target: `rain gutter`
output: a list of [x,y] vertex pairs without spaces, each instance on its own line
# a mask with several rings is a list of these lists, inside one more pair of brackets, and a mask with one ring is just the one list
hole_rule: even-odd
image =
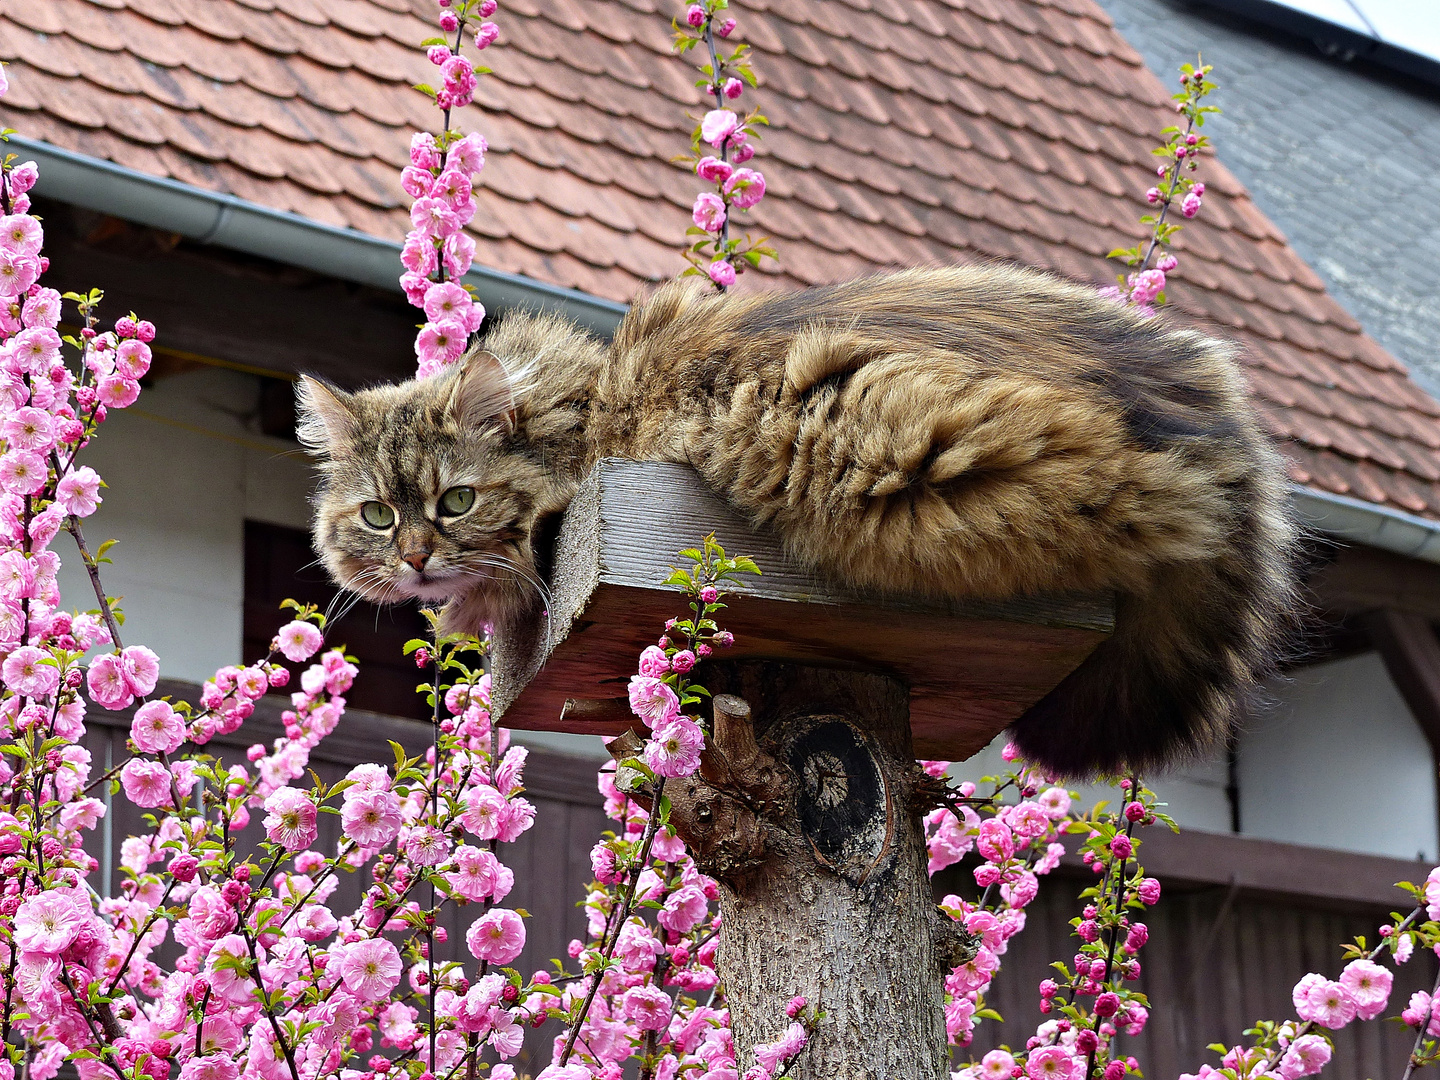
[[[36,193],[56,200],[181,235],[196,241],[267,258],[342,279],[399,292],[401,244],[336,227],[228,195],[204,190],[171,179],[157,177],[35,140],[11,135],[8,148],[26,158],[34,158],[40,170]],[[628,306],[522,276],[476,266],[464,279],[489,310],[519,307],[557,311],[608,338]]]
[[[399,291],[400,244],[336,227],[234,197],[154,176],[34,140],[11,135],[10,148],[40,165],[39,193],[49,198],[179,234],[188,238],[383,289]],[[1440,563],[1440,523],[1360,500],[1296,486],[1292,490],[1293,503],[1303,524],[1340,540],[1361,543],[1425,561]],[[518,306],[558,311],[604,336],[610,336],[628,306],[518,275],[478,267],[465,277],[487,308],[498,310]]]
[[1296,486],[1292,490],[1292,503],[1300,519],[1306,526],[1339,540],[1367,545],[1432,563],[1440,563],[1440,522],[1348,497]]

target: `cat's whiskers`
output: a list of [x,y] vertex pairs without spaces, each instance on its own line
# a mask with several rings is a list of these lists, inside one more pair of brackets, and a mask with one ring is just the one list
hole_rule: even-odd
[[[518,578],[535,589],[542,602],[542,610],[545,620],[545,636],[547,641],[551,635],[552,621],[550,612],[554,601],[548,587],[538,575],[502,555],[490,553],[472,553],[467,558],[484,566],[511,571]],[[483,573],[471,567],[456,567],[457,571],[463,575],[487,581],[493,581],[493,575]]]

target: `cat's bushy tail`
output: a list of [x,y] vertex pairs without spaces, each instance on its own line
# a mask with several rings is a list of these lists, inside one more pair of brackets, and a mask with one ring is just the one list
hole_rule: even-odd
[[1246,477],[1234,485],[1230,529],[1210,560],[1157,566],[1146,592],[1118,597],[1115,631],[1085,662],[1011,726],[1014,741],[1026,758],[1064,777],[1149,769],[1196,757],[1222,743],[1294,642],[1299,620],[1296,579],[1298,529],[1289,510],[1282,462],[1268,444],[1244,440],[1251,465]]

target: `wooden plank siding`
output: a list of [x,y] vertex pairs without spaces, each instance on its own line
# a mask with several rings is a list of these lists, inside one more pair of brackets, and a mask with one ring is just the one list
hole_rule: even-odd
[[[1162,901],[1144,916],[1152,934],[1142,954],[1141,988],[1152,998],[1152,1020],[1143,1035],[1123,1040],[1151,1080],[1170,1080],[1216,1058],[1204,1049],[1211,1042],[1235,1043],[1254,1019],[1291,1017],[1290,987],[1309,970],[1335,977],[1341,968],[1339,944],[1361,933],[1373,940],[1377,924],[1406,899],[1390,883],[1424,878],[1426,865],[1217,834],[1149,835],[1146,865],[1166,884]],[[532,751],[526,768],[527,796],[538,808],[534,826],[515,843],[500,846],[499,853],[516,874],[516,885],[504,905],[529,910],[527,947],[514,966],[527,975],[555,957],[566,959],[569,940],[585,936],[585,918],[577,906],[591,877],[588,851],[608,824],[595,785],[596,762]],[[1036,988],[1054,959],[1070,960],[1077,948],[1068,923],[1078,912],[1076,895],[1086,879],[1076,860],[1067,860],[1042,886],[1023,933],[1012,940],[990,1001],[1006,1022],[980,1025],[975,1055],[1002,1041],[1021,1046],[1040,1020]],[[360,761],[389,761],[388,738],[419,751],[429,740],[428,724],[353,710],[312,756],[313,768],[329,783]],[[1337,1057],[1325,1074],[1335,1080],[1393,1077],[1402,1073],[1412,1038],[1396,1023],[1357,1024],[1336,1034]],[[210,744],[228,760],[242,760],[244,747],[278,735],[281,698],[266,698],[241,731]],[[93,710],[87,742],[100,775],[108,746],[114,762],[123,760],[129,715]],[[1421,951],[1398,975],[1389,1015],[1397,1014],[1413,991],[1433,985],[1437,961]],[[529,1033],[518,1068],[532,1072],[547,1064],[554,1023]],[[112,806],[113,843],[143,829],[140,812],[120,798]],[[973,881],[962,865],[936,876],[937,897],[949,892],[974,895]],[[339,912],[353,909],[368,881],[360,874],[344,875],[333,902]],[[463,951],[462,930],[474,913],[452,911],[444,957]],[[332,850],[338,836],[338,817],[322,814],[317,850]],[[195,696],[198,687],[166,681],[158,692]],[[91,849],[98,857],[102,832],[97,828]],[[258,836],[259,812],[245,835]]]
[[[1387,915],[1387,908],[1332,910],[1306,899],[1246,895],[1222,885],[1182,889],[1167,885],[1160,902],[1144,915],[1151,939],[1139,955],[1143,968],[1139,985],[1152,1002],[1150,1021],[1141,1036],[1121,1036],[1119,1045],[1137,1058],[1150,1080],[1173,1080],[1182,1073],[1195,1073],[1202,1061],[1218,1067],[1217,1055],[1205,1049],[1210,1043],[1236,1044],[1255,1020],[1294,1018],[1290,988],[1309,970],[1335,978],[1342,966],[1339,944],[1361,934],[1373,943],[1377,924]],[[1038,982],[1054,974],[1047,966],[1059,958],[1070,964],[1078,943],[1070,934],[1069,920],[1078,914],[1077,894],[1085,879],[1064,867],[1046,880],[1029,910],[1026,929],[1012,940],[988,1003],[1006,1019],[1002,1024],[981,1023],[972,1051],[976,1057],[1001,1042],[1020,1047],[1044,1017],[1038,1012]],[[1336,1056],[1324,1074],[1332,1080],[1361,1080],[1402,1075],[1414,1035],[1396,1022],[1357,1023],[1335,1034]],[[1435,956],[1419,950],[1409,964],[1399,969],[1387,1016],[1397,1015],[1413,991],[1432,988],[1436,971]],[[936,885],[964,887],[959,874],[945,873]]]

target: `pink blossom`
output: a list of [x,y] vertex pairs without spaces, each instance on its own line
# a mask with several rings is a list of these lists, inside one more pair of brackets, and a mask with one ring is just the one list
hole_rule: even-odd
[[116,371],[128,379],[137,380],[147,374],[152,362],[152,352],[148,345],[136,339],[132,339],[121,343],[116,350]]
[[1294,1080],[1319,1073],[1330,1060],[1332,1053],[1329,1043],[1321,1036],[1314,1034],[1306,1034],[1295,1040],[1286,1050],[1279,1063],[1278,1074],[1285,1080]]
[[375,1002],[386,998],[400,982],[402,971],[402,962],[396,947],[385,938],[373,938],[352,943],[344,947],[340,957],[339,972],[346,989],[363,1002]]
[[420,330],[415,343],[415,354],[423,361],[442,364],[456,360],[464,351],[469,336],[463,323],[453,320],[445,320],[437,323],[427,322]]
[[1166,275],[1158,269],[1150,269],[1133,276],[1131,283],[1131,301],[1136,304],[1150,304],[1166,286]]
[[1006,1051],[997,1049],[989,1052],[982,1057],[977,1080],[1010,1080],[1015,1066],[1015,1058]]
[[59,669],[49,653],[33,646],[24,646],[17,649],[6,658],[0,672],[6,685],[21,695],[32,697],[43,697],[49,695],[58,686],[60,674]]
[[722,110],[707,111],[701,122],[701,137],[708,144],[718,147],[727,140],[739,125],[738,117],[732,110]]
[[1027,1060],[1025,1068],[1026,1074],[1032,1080],[1070,1080],[1076,1071],[1076,1063],[1069,1052],[1061,1046],[1049,1046],[1032,1051]]
[[1419,1027],[1425,1024],[1427,1033],[1432,1036],[1440,1036],[1440,1010],[1436,1009],[1430,994],[1423,991],[1416,991],[1410,998],[1406,1009],[1401,1011],[1401,1021],[1412,1027]]
[[43,246],[43,229],[39,220],[27,214],[10,214],[0,218],[0,247],[6,252],[30,256],[38,256]]
[[446,834],[439,829],[428,826],[421,826],[411,830],[403,845],[404,853],[416,866],[437,866],[449,856],[449,843]]
[[634,986],[625,992],[622,1004],[625,1016],[641,1031],[664,1031],[668,1026],[673,1006],[670,996],[657,986]]
[[398,833],[402,822],[399,798],[391,792],[383,790],[373,790],[359,793],[353,798],[347,798],[341,810],[341,823],[344,834],[356,843],[366,847],[377,847],[389,843]]
[[1157,903],[1161,895],[1161,886],[1157,879],[1151,878],[1144,878],[1137,888],[1137,897],[1148,906],[1152,906]]
[[696,28],[702,26],[705,22],[707,17],[704,7],[700,4],[692,4],[687,8],[686,15],[686,21],[689,26]]
[[493,839],[497,837],[508,805],[503,795],[493,787],[481,784],[466,791],[463,797],[466,809],[461,816],[461,823],[469,831],[481,839]]
[[458,232],[445,239],[442,248],[442,258],[447,272],[453,279],[461,279],[467,274],[473,262],[475,250],[475,240],[470,236],[462,232]]
[[443,200],[432,197],[427,197],[416,200],[411,209],[411,220],[414,227],[427,235],[439,238],[448,237],[460,229],[460,222],[454,212]]
[[39,492],[46,484],[48,473],[43,457],[32,451],[15,449],[0,455],[0,488],[13,494],[30,495]]
[[500,817],[497,837],[501,842],[510,843],[531,827],[535,814],[535,807],[525,799],[513,797],[507,800],[506,807]]
[[84,915],[68,895],[47,890],[25,899],[14,914],[13,931],[15,944],[23,951],[51,955],[61,953],[75,940],[86,920]]
[[682,934],[688,933],[692,928],[708,915],[708,901],[702,889],[697,884],[686,884],[673,892],[667,897],[661,911],[657,913],[656,921],[667,930]]
[[[38,179],[38,168],[36,162],[28,161],[17,165],[10,172],[11,189],[14,194],[23,194],[31,190]],[[5,92],[4,87],[0,87],[0,95]]]
[[0,295],[15,296],[24,293],[36,280],[40,273],[40,263],[36,256],[17,252],[0,250]]
[[1340,983],[1326,980],[1311,986],[1305,998],[1305,1012],[1300,1014],[1302,1018],[1311,1020],[1323,1027],[1334,1030],[1342,1028],[1355,1019],[1357,1012],[1356,1004],[1348,989]]
[[715,31],[717,35],[723,38],[727,38],[732,33],[736,26],[736,20],[732,17],[724,20]]
[[127,798],[137,806],[144,808],[171,806],[170,774],[164,765],[157,761],[131,759],[121,770],[120,779]]
[[159,674],[159,657],[151,650],[144,646],[128,646],[119,654],[127,684],[131,692],[138,697],[150,694],[155,688]]
[[1199,193],[1192,191],[1183,198],[1181,205],[1181,212],[1184,217],[1189,218],[1194,218],[1201,208],[1202,199]]
[[72,514],[77,517],[86,517],[93,513],[103,500],[99,493],[101,478],[90,466],[82,466],[67,473],[59,482],[56,493],[56,500],[67,514]]
[[485,314],[484,307],[474,302],[469,291],[452,281],[432,285],[426,292],[424,307],[427,317],[434,323],[451,322],[461,324],[467,333],[473,333],[479,329]]
[[95,702],[108,709],[126,708],[134,699],[134,693],[126,676],[125,665],[120,655],[111,653],[98,656],[92,662],[87,673],[87,684],[91,697]]
[[736,279],[736,272],[734,267],[727,259],[719,259],[710,263],[706,270],[707,275],[718,285],[725,287],[734,286]]
[[118,373],[102,376],[97,382],[95,388],[99,402],[107,408],[126,408],[138,398],[140,390],[138,382],[127,378]]
[[466,935],[467,947],[476,959],[498,964],[507,964],[517,958],[524,947],[526,937],[525,928],[521,917],[513,910],[496,908],[486,913],[469,928]]
[[758,203],[764,196],[766,187],[763,175],[757,171],[745,167],[736,170],[725,184],[724,189],[732,204],[737,207],[748,208]]
[[140,750],[149,753],[171,753],[185,742],[186,732],[184,720],[166,701],[153,701],[139,707],[132,720],[131,736]]
[[628,686],[628,697],[632,711],[652,728],[666,724],[679,715],[679,701],[673,689],[657,678],[638,675],[632,677]]
[[[401,263],[410,271],[418,275],[423,279],[437,269],[439,263],[434,241],[419,231],[412,231],[407,236],[401,252]],[[428,281],[424,282],[422,293],[428,288]]]
[[444,876],[457,894],[473,902],[478,902],[492,897],[497,901],[503,898],[513,884],[513,872],[503,866],[491,852],[468,845],[461,844],[454,852],[454,870]]
[[1035,803],[1050,820],[1059,820],[1067,814],[1071,805],[1071,800],[1067,790],[1060,787],[1051,787],[1040,793],[1035,799]]
[[449,150],[448,162],[452,166],[460,169],[468,175],[472,176],[483,169],[488,145],[485,139],[477,133],[471,133],[452,144]]
[[55,445],[54,425],[50,415],[41,409],[26,406],[7,416],[0,426],[0,434],[12,449],[46,452]]
[[24,322],[28,326],[54,329],[58,324],[61,312],[61,297],[57,290],[46,288],[42,288],[26,299],[22,312]]
[[[233,1058],[224,1053],[213,1053],[198,1057],[194,1057],[184,1062],[181,1067],[180,1080],[236,1080],[239,1076],[239,1068]],[[208,1029],[214,1021],[207,1016],[206,1025]]]
[[309,847],[318,835],[317,808],[313,801],[303,792],[295,788],[283,787],[269,795],[264,804],[267,815],[263,822],[268,839],[289,851],[299,851]]
[[291,662],[305,662],[323,646],[323,638],[319,629],[310,622],[295,620],[282,627],[277,634],[279,651]]
[[695,722],[685,717],[678,716],[655,728],[645,748],[644,761],[659,775],[672,778],[692,775],[699,767],[702,752],[705,744],[703,731]]
[[494,43],[499,37],[499,28],[494,22],[484,22],[475,31],[475,44],[478,49],[483,49]]
[[696,173],[700,178],[713,183],[724,183],[734,171],[731,165],[713,156],[703,156],[696,165]]
[[808,1040],[804,1027],[798,1022],[792,1022],[778,1041],[768,1044],[759,1044],[753,1048],[757,1061],[762,1068],[773,1074],[777,1068],[800,1052]]
[[743,82],[738,78],[733,77],[726,80],[721,87],[721,91],[726,98],[733,99],[739,98],[743,92]]
[[991,817],[981,824],[976,844],[978,851],[988,860],[999,863],[1008,860],[1014,855],[1015,845],[1011,831],[1003,822]]
[[712,192],[703,192],[697,195],[692,210],[692,218],[696,226],[709,232],[719,232],[726,221],[726,209],[724,201],[720,196]]
[[1356,1013],[1360,1020],[1372,1020],[1386,1009],[1393,983],[1393,976],[1388,970],[1369,960],[1361,958],[1353,961],[1342,971],[1339,981],[1349,992],[1356,1005]]
[[660,678],[669,671],[671,666],[670,661],[663,649],[653,645],[645,648],[640,655],[638,665],[640,675],[652,678]]
[[[581,1065],[575,1064],[562,1065],[552,1064],[544,1068],[536,1077],[535,1080],[592,1080],[593,1075],[589,1069]],[[492,1068],[492,1080],[496,1079]]]

